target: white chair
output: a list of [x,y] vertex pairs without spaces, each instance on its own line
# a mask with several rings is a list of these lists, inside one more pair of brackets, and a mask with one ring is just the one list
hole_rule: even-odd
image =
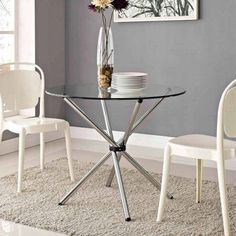
[[[66,147],[70,176],[72,181],[74,181],[74,176],[71,155],[71,149],[69,125],[67,121],[60,119],[45,118],[44,113],[44,103],[45,85],[44,74],[41,68],[35,64],[27,63],[10,63],[8,64],[0,65],[0,137],[2,141],[2,133],[6,130],[19,134],[19,150],[18,173],[18,182],[17,191],[21,193],[22,187],[22,180],[24,165],[25,137],[28,134],[40,133],[40,168],[44,169],[44,153],[45,149],[44,136],[45,132],[61,130],[65,132]],[[7,118],[4,118],[4,111],[17,111],[24,109],[35,108],[39,101],[39,117],[25,117],[19,115]]]
[[224,232],[226,236],[230,235],[230,225],[228,211],[227,195],[226,191],[225,174],[224,161],[236,157],[236,142],[230,140],[224,139],[224,135],[230,138],[236,137],[236,80],[233,80],[226,88],[223,93],[219,104],[217,126],[217,137],[202,135],[187,135],[175,138],[169,141],[165,149],[164,156],[163,171],[161,191],[157,220],[159,223],[162,219],[166,197],[167,185],[170,165],[172,156],[179,156],[196,159],[197,163],[197,178],[196,176],[197,187],[196,202],[201,202],[202,172],[202,164],[203,160],[211,160],[216,161],[217,165],[219,187],[220,193],[222,212],[223,218]]

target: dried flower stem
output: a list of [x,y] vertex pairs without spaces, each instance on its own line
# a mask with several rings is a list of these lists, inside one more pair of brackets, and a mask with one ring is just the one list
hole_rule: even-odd
[[114,13],[114,9],[113,9],[110,16],[109,22],[107,25],[107,20],[105,14],[104,15],[104,10],[101,11],[102,21],[103,26],[105,35],[105,46],[103,50],[103,64],[108,64],[108,62],[113,52],[113,50],[111,51],[109,55],[108,54],[108,46],[109,38],[109,34],[111,27],[112,20]]

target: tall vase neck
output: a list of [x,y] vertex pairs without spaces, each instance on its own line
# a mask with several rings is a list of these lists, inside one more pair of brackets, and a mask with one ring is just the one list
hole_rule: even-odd
[[114,63],[114,51],[113,38],[111,28],[107,28],[107,30],[104,29],[104,27],[101,27],[99,33],[97,48],[97,64],[100,65],[113,65]]
[[101,26],[99,32],[99,36],[101,34],[105,34],[110,37],[112,37],[112,31],[111,27],[105,27]]
[[103,88],[107,88],[111,86],[112,75],[114,67],[114,52],[113,41],[112,32],[110,27],[104,28],[105,27],[100,27],[98,40],[97,51],[97,56],[98,76],[98,81],[99,87]]

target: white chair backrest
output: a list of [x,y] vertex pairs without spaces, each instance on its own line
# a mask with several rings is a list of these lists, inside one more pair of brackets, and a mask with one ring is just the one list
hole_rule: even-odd
[[37,65],[29,63],[12,63],[8,64],[0,65],[0,93],[2,104],[2,112],[7,110],[12,111],[17,111],[23,109],[33,108],[37,105],[40,97],[40,114],[44,116],[44,78],[43,71]]
[[236,137],[236,80],[233,80],[226,88],[223,93],[220,101],[218,110],[217,131],[217,148],[219,151],[223,151],[224,145],[224,135],[225,135],[230,138],[232,138]]
[[233,87],[228,90],[224,99],[223,117],[223,121],[224,131],[227,136],[232,138],[235,137],[236,137],[236,87]]
[[41,92],[41,82],[40,75],[36,71],[20,70],[15,70],[11,71],[4,71],[0,73],[0,93],[2,98],[4,111],[8,110],[12,110],[17,111],[23,109],[32,108],[36,106],[38,102]]

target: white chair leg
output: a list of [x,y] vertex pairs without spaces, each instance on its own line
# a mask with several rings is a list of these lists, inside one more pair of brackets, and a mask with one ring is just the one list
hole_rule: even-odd
[[228,209],[228,205],[226,189],[225,176],[224,162],[223,158],[218,158],[221,159],[217,161],[218,180],[219,184],[220,196],[221,200],[221,204],[223,220],[224,230],[224,234],[225,236],[229,236],[230,234],[230,227]]
[[164,154],[163,172],[162,177],[161,191],[159,203],[158,213],[157,218],[157,222],[159,222],[163,219],[162,218],[164,211],[164,207],[166,199],[167,189],[168,179],[169,175],[169,171],[171,160],[170,151],[170,147],[168,146],[166,146]]
[[72,161],[71,146],[71,139],[69,126],[67,126],[65,130],[65,138],[66,144],[67,156],[69,169],[71,180],[73,181],[75,180],[74,175]]
[[24,128],[19,135],[19,152],[18,169],[18,184],[17,191],[19,194],[22,190],[22,181],[24,166],[24,162],[25,146],[25,138],[26,134]]
[[196,162],[197,162],[196,165],[196,203],[200,203],[201,201],[202,184],[202,172],[203,164],[203,160],[199,159],[197,159]]
[[45,146],[44,137],[44,133],[40,133],[40,169],[42,170],[44,169],[45,155]]

